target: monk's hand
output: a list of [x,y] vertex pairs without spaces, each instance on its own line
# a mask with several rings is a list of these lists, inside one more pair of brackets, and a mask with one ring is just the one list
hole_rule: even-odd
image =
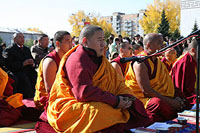
[[132,104],[132,100],[129,100],[129,97],[127,97],[119,96],[119,100],[120,98],[119,103],[117,108],[121,108],[124,109],[129,108]]

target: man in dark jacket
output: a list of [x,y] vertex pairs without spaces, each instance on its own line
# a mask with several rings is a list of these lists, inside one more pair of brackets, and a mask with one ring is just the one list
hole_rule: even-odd
[[13,73],[17,80],[18,81],[17,88],[18,89],[14,90],[14,93],[18,92],[23,94],[24,98],[31,98],[34,96],[35,86],[37,75],[37,74],[34,68],[35,66],[35,64],[29,48],[25,46],[24,45],[24,37],[23,33],[15,33],[14,36],[14,43],[5,49],[3,53],[3,56],[5,60],[5,65],[8,70]]

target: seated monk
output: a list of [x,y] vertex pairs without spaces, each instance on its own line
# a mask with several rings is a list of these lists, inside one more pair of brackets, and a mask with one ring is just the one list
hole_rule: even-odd
[[54,38],[56,46],[55,50],[50,53],[43,59],[42,60],[39,66],[38,73],[37,82],[35,87],[36,89],[34,100],[36,107],[42,110],[43,110],[47,100],[48,93],[49,93],[56,76],[57,71],[59,66],[60,61],[62,57],[68,50],[72,48],[72,39],[70,33],[69,33],[66,31],[59,31],[55,33]]
[[128,43],[128,41],[126,42],[122,42],[119,47],[120,47],[119,52],[120,50],[119,55],[119,56],[111,61],[111,64],[120,75],[124,77],[125,76],[127,71],[127,67],[129,63],[121,63],[120,60],[121,58],[130,57],[132,56],[132,45]]
[[[141,63],[135,62],[130,64],[129,69],[127,73],[125,78],[126,80],[126,84],[132,91],[134,96],[143,102],[147,112],[150,117],[154,122],[159,121],[165,121],[170,120],[176,117],[177,116],[177,112],[180,107],[182,107],[182,102],[181,98],[176,97],[175,99],[174,94],[175,91],[171,78],[167,69],[164,65],[157,57],[158,56],[153,56]],[[144,41],[144,53],[151,54],[155,52],[160,49],[161,49],[161,45],[163,44],[163,39],[162,35],[154,33],[150,33],[145,36]]]
[[47,110],[47,116],[49,124],[53,127],[55,131],[60,132],[95,132],[100,131],[104,132],[108,131],[113,132],[124,132],[132,128],[149,125],[151,123],[146,113],[142,103],[137,99],[133,101],[132,93],[129,88],[125,86],[123,77],[119,76],[115,70],[108,61],[104,55],[104,48],[105,44],[104,39],[105,38],[103,30],[99,27],[91,25],[88,26],[84,27],[80,34],[80,38],[79,43],[82,45],[78,45],[65,54],[62,59],[59,66],[55,81],[51,89],[49,97],[49,102]]
[[177,56],[177,53],[175,49],[173,48],[169,50],[170,51],[165,52],[164,56],[161,60],[166,66],[169,72],[171,71],[173,65],[176,60]]
[[14,94],[12,93],[13,89],[11,85],[13,82],[13,80],[12,79],[8,77],[8,75],[4,70],[0,68],[0,126],[9,126],[13,124],[14,122],[18,120],[21,115],[21,112],[19,108],[23,106],[24,104],[22,103],[23,95],[19,93]]
[[188,52],[178,58],[173,67],[171,73],[173,83],[176,90],[176,95],[177,95],[187,100],[185,102],[185,108],[183,109],[191,109],[191,108],[196,102],[196,90],[195,90],[197,86],[196,87],[197,65],[197,42],[196,40],[192,40],[188,47]]
[[143,51],[143,47],[139,44],[132,44],[133,50],[133,54],[131,55],[135,56],[141,54]]

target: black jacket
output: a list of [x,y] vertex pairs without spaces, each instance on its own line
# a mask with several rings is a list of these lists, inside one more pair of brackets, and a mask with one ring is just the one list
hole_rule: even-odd
[[25,66],[24,68],[23,63],[26,59],[34,58],[32,56],[29,48],[25,46],[23,46],[23,50],[16,45],[18,44],[12,44],[3,51],[3,56],[5,61],[5,65],[8,70],[14,73],[21,72],[25,70],[31,70],[35,69],[33,67],[29,65],[30,66]]

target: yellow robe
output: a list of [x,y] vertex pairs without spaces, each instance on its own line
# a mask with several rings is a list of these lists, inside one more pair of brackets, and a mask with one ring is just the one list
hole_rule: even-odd
[[39,65],[38,72],[37,81],[35,87],[36,90],[35,91],[34,101],[37,108],[44,109],[44,107],[43,103],[40,102],[40,98],[43,96],[46,97],[48,96],[48,92],[47,94],[44,83],[43,74],[43,66],[42,68],[43,64],[43,59],[42,59]]
[[[173,97],[175,92],[171,77],[170,78],[169,73],[165,65],[158,59],[156,74],[154,78],[150,80],[150,85],[152,88],[153,89],[159,93],[164,96]],[[144,95],[141,88],[139,86],[137,82],[136,77],[131,64],[129,65],[129,69],[126,75],[125,80],[126,85],[132,90],[134,96],[143,102],[144,105],[146,109],[146,107],[150,98],[144,96]],[[153,62],[149,59],[146,60],[149,62],[151,69],[151,74],[152,74],[155,68]]]
[[[47,115],[48,121],[53,128],[58,132],[76,132],[74,133],[83,132],[95,132],[109,127],[115,124],[120,123],[126,123],[130,117],[129,112],[125,109],[120,109],[114,108],[107,104],[99,102],[78,102],[75,97],[74,97],[70,87],[69,82],[65,77],[65,74],[62,68],[63,68],[68,57],[78,46],[72,49],[67,53],[65,54],[60,63],[59,69],[57,74],[56,79],[51,89],[49,101],[49,105],[47,111]],[[120,77],[115,70],[107,60],[104,56],[102,62],[102,63],[97,71],[93,77],[93,86],[97,86],[103,90],[103,91],[107,91],[115,95],[126,94],[131,94],[130,88],[125,87],[124,78]]]
[[[8,104],[15,108],[17,108],[24,105],[22,102],[23,96],[23,95],[19,93],[15,93],[17,94],[14,94],[8,97],[6,97],[6,102],[7,100]],[[5,99],[5,96],[3,96],[4,91],[6,87],[8,80],[8,75],[5,71],[0,68],[0,97],[4,97]]]

